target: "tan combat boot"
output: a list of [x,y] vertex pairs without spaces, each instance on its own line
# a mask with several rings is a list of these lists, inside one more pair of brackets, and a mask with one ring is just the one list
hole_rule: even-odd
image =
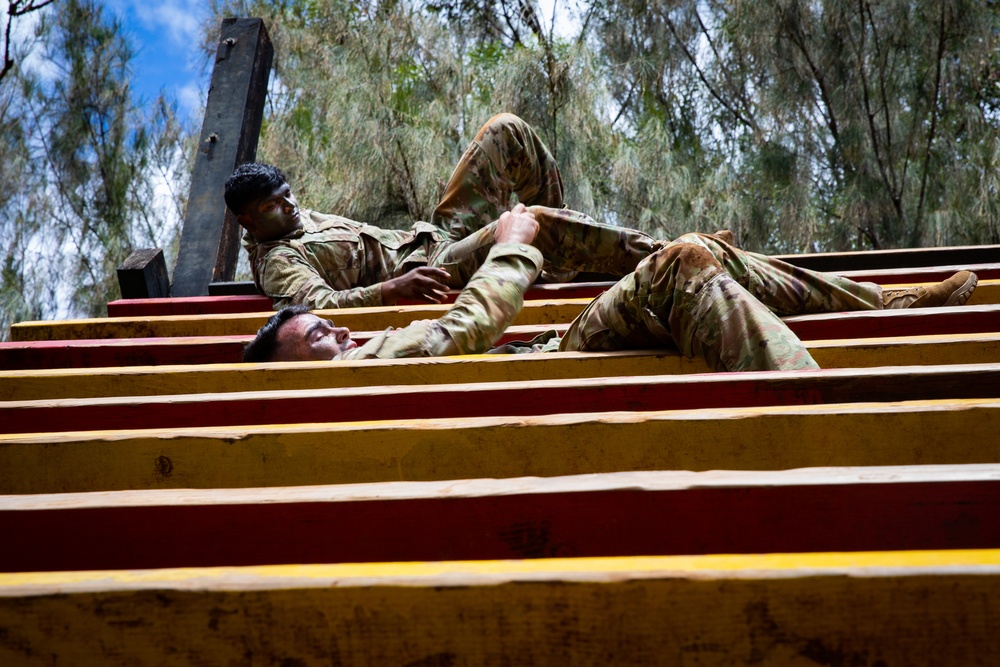
[[888,309],[914,308],[962,305],[966,303],[976,286],[978,281],[976,274],[968,271],[960,271],[944,281],[928,287],[916,287],[897,289],[883,289],[883,308]]

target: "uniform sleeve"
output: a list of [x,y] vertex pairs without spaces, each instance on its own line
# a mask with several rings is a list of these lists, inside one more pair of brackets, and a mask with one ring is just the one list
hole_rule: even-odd
[[312,309],[339,308],[382,305],[381,283],[365,287],[358,287],[342,290],[334,290],[305,259],[291,249],[280,248],[271,251],[258,266],[255,276],[259,288],[274,301],[275,310],[291,305],[302,304]]
[[451,308],[440,319],[415,322],[345,354],[343,359],[378,358],[399,358],[483,353],[488,350],[507,328],[521,309],[525,290],[533,283],[541,269],[542,257],[538,250],[526,244],[498,244],[492,248],[486,261],[472,277]]

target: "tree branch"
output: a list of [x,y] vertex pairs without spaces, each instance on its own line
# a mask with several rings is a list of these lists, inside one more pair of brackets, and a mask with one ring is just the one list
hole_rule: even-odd
[[938,46],[936,57],[936,66],[934,90],[931,113],[931,123],[928,133],[918,205],[911,237],[911,245],[915,245],[920,242],[921,228],[923,224],[923,211],[926,199],[926,194],[932,148],[935,137],[937,122],[939,116],[938,112],[943,60],[945,51],[946,19],[946,13],[945,2],[942,0],[939,23]]
[[35,0],[10,0],[7,13],[7,18],[4,33],[4,60],[2,70],[0,70],[0,81],[12,70],[15,64],[10,54],[11,48],[11,42],[10,38],[14,19],[41,9],[54,2],[54,0],[43,0],[39,3]]
[[745,117],[740,111],[729,104],[716,90],[712,85],[683,40],[679,36],[673,23],[670,19],[668,13],[664,13],[663,17],[666,24],[672,35],[680,46],[689,62],[692,64],[699,78],[706,87],[713,98],[717,100],[736,120],[756,133],[758,129],[752,118]]

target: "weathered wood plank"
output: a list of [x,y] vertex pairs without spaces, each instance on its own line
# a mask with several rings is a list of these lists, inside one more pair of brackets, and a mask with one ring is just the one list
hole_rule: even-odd
[[[11,325],[11,341],[116,338],[137,338],[171,336],[253,335],[273,312],[225,313],[206,316],[192,315],[107,318],[23,322]],[[391,327],[403,327],[415,320],[440,317],[451,306],[445,305],[424,305],[358,308],[316,311],[327,317],[335,317],[338,324],[359,331],[376,331]],[[527,302],[513,325],[569,323],[590,302],[586,298]]]
[[794,554],[383,564],[271,566],[266,567],[16,574],[0,575],[0,627],[5,627],[0,662],[19,665],[198,664],[271,664],[446,665],[644,665],[675,656],[679,662],[711,666],[737,664],[991,666],[1000,662],[1000,645],[996,609],[1000,593],[1000,552],[986,550]]
[[819,271],[835,272],[951,265],[961,266],[966,265],[995,263],[1000,261],[1000,245],[982,245],[903,249],[854,252],[839,252],[777,255],[777,257],[795,265]]
[[58,430],[65,431],[197,427],[304,423],[330,421],[346,422],[428,418],[438,419],[516,415],[521,416],[620,411],[642,411],[859,402],[1000,397],[1000,364],[975,364],[823,370],[807,374],[791,372],[597,378],[514,382],[260,391],[139,397],[135,396],[0,402],[0,421],[6,434]]
[[[15,341],[229,335],[252,335],[265,323],[271,312],[197,315],[100,318],[53,321],[32,321],[17,323],[10,327],[11,340]],[[353,331],[378,331],[390,326],[401,327],[415,320],[437,318],[448,309],[449,305],[422,305],[324,310],[316,311]],[[1000,305],[1000,281],[986,283],[973,294],[973,299],[968,306],[945,308],[883,311],[861,311],[849,313],[852,318],[875,318],[871,322],[878,322],[879,317],[907,319],[925,316],[951,319],[955,314],[984,315]],[[537,325],[568,324],[587,306],[588,299],[529,300],[514,321],[514,325]],[[807,315],[795,317],[838,319],[840,312],[821,315]]]
[[269,489],[138,491],[0,497],[0,531],[11,548],[0,550],[0,572],[131,569],[330,563],[671,555],[1000,548],[1000,464],[981,466],[905,466],[815,469],[775,472],[652,472],[523,479],[390,483]]
[[[601,353],[563,353],[512,355],[478,355],[418,359],[167,366],[138,366],[114,368],[0,371],[0,401],[120,396],[133,396],[393,385],[414,385],[498,382],[626,376],[672,375],[708,372],[703,360],[686,359],[668,350]],[[1000,333],[988,333],[807,342],[807,347],[821,368],[867,368],[893,366],[1000,363]]]
[[[235,363],[241,360],[244,346],[254,337],[250,335],[222,336],[85,339],[45,341],[0,342],[0,369],[11,370],[70,368],[94,368],[118,366],[159,365],[181,365],[219,363]],[[567,325],[510,327],[496,343],[500,344],[516,340],[528,340],[548,330],[564,332]],[[379,332],[352,332],[352,337],[360,344]]]
[[191,185],[171,291],[174,296],[208,295],[208,283],[214,280],[231,280],[234,275],[239,248],[239,225],[226,207],[222,197],[225,181],[238,164],[255,159],[273,54],[273,48],[262,20],[258,18],[229,18],[223,20],[199,143],[193,167]]
[[1000,399],[709,409],[684,411],[596,413],[577,415],[308,424],[0,435],[0,493],[13,494],[172,488],[224,488],[567,475],[648,470],[777,470],[806,467],[1000,463]]
[[1000,263],[984,263],[980,264],[884,268],[879,268],[860,270],[839,270],[835,273],[859,281],[874,282],[882,285],[897,284],[919,284],[939,282],[962,270],[969,270],[975,272],[980,280],[993,280],[1000,279]]
[[[215,296],[175,297],[159,299],[124,299],[108,302],[108,317],[140,317],[174,315],[258,312],[273,310],[271,298],[258,294],[245,296]],[[615,283],[612,282],[586,283],[544,284],[531,286],[525,293],[525,300],[539,300],[593,298]],[[450,289],[445,295],[445,303],[453,303],[460,291]],[[421,305],[417,302],[402,300],[396,305]],[[1000,266],[996,275],[1000,279]]]
[[117,278],[123,299],[137,300],[168,297],[170,284],[164,256],[162,249],[140,249],[132,252],[117,269]]
[[[229,363],[240,361],[241,349],[237,342],[250,341],[252,334],[216,336],[217,345],[212,344],[213,336],[193,336],[148,338],[68,339],[49,341],[32,340],[0,343],[0,369],[8,370],[206,363]],[[967,306],[962,308],[931,309],[811,315],[786,318],[787,325],[803,340],[868,338],[991,332],[1000,331],[1000,306]],[[528,340],[548,330],[565,332],[566,324],[518,325],[510,327],[498,342],[503,343],[512,340]],[[359,341],[367,340],[373,332],[355,331],[354,338]],[[106,350],[101,347],[101,340],[109,341]],[[129,352],[132,345],[136,347],[134,356]],[[79,357],[73,351],[80,348]]]
[[[252,283],[248,283],[253,291],[245,295],[182,297],[155,299],[138,298],[117,300],[108,303],[108,316],[113,317],[128,317],[268,311],[272,309],[272,303],[269,298],[257,293]],[[1000,280],[1000,264],[982,264],[963,267],[957,266],[842,272],[856,281],[868,281],[883,284],[916,284],[940,281],[963,269],[974,270],[981,280]],[[560,298],[594,298],[615,283],[613,281],[533,285],[525,294],[526,300]],[[451,290],[446,294],[446,302],[452,302],[459,291]]]

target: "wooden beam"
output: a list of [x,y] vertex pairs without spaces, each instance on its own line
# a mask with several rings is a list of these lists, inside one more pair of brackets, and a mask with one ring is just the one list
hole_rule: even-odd
[[140,317],[174,315],[204,315],[209,314],[265,312],[273,310],[271,298],[261,295],[251,296],[213,296],[171,297],[159,299],[122,299],[109,302],[107,306],[109,317]]
[[[146,317],[96,318],[72,320],[22,322],[11,325],[11,341],[113,338],[136,338],[173,336],[253,335],[273,313],[269,312],[220,314],[211,316],[193,315]],[[417,319],[435,319],[447,311],[448,305],[372,307],[316,311],[327,317],[335,318],[338,325],[359,331],[378,331],[390,327],[402,327]],[[590,301],[586,299],[553,300],[528,302],[514,321],[515,325],[568,323],[581,312]]]
[[[511,355],[477,355],[416,359],[167,366],[138,366],[114,368],[0,371],[0,401],[119,396],[138,396],[245,391],[307,389],[385,385],[418,385],[628,376],[672,375],[709,372],[703,360],[687,359],[668,349],[601,353],[575,352]],[[821,368],[868,368],[887,366],[1000,363],[1000,333],[988,333],[806,342],[806,346]]]
[[[246,296],[222,296],[174,297],[159,299],[125,299],[109,302],[108,308],[109,317],[141,317],[171,315],[264,312],[273,310],[271,298],[259,294]],[[577,283],[532,285],[525,293],[525,300],[579,299],[583,298],[592,299],[614,284],[612,281],[598,283]],[[460,291],[450,289],[445,295],[444,303],[453,303]],[[399,300],[396,305],[422,305],[416,301]]]
[[840,252],[780,255],[775,256],[795,265],[819,271],[834,272],[950,265],[964,266],[975,264],[988,264],[1000,261],[1000,245],[984,245],[982,246],[961,246],[852,252]]
[[[53,321],[32,321],[16,323],[9,327],[12,341],[226,335],[253,335],[272,313],[268,312],[230,313],[207,316],[198,315],[99,318]],[[795,316],[786,320],[794,323],[809,318],[824,322],[825,328],[832,321],[845,316],[852,319],[871,318],[873,323],[883,318],[943,318],[947,321],[959,314],[971,321],[975,314],[990,317],[1000,308],[1000,281],[985,284],[973,294],[974,303],[965,306],[942,308],[862,311]],[[390,327],[403,327],[415,320],[439,318],[450,306],[445,305],[423,305],[355,308],[336,310],[320,310],[316,312],[354,331],[378,331]],[[515,319],[513,325],[538,325],[569,324],[591,301],[587,299],[529,300]]]
[[0,572],[335,563],[712,554],[1000,548],[1000,464],[980,466],[906,466],[812,469],[775,472],[650,472],[560,477],[295,487],[274,489],[135,491],[0,497],[0,533],[13,548],[0,550]]
[[943,281],[955,273],[964,270],[969,270],[975,272],[980,280],[995,280],[1000,279],[1000,263],[985,263],[981,264],[910,267],[836,271],[837,274],[859,282],[874,282],[881,285],[916,284],[924,284]]
[[[86,368],[147,365],[152,366],[221,363],[238,363],[242,358],[243,347],[254,337],[250,335],[225,336],[83,339],[44,341],[0,342],[0,368],[7,370]],[[532,326],[512,326],[502,335],[496,344],[529,339],[548,330],[565,332],[567,325],[552,325],[548,327]],[[352,332],[352,338],[361,344],[380,332]]]
[[1000,554],[992,550],[706,556],[425,563],[400,563],[18,574],[0,575],[1,663],[15,665],[200,664],[260,664],[471,665],[634,665],[658,663],[665,655],[698,665],[805,664],[949,666],[992,665],[1000,662],[1000,643],[995,608],[1000,592]]
[[[253,337],[250,333],[235,335],[132,338],[30,340],[0,343],[0,368],[7,370],[208,363],[233,363],[240,359],[242,345]],[[967,334],[1000,331],[1000,308],[993,306],[973,307],[968,306],[958,308],[827,314],[786,318],[786,324],[803,340],[868,338],[928,335]],[[552,329],[561,335],[568,328],[564,323],[543,325],[515,325],[507,329],[497,344],[518,340],[525,341]],[[360,342],[368,339],[374,332],[354,331],[353,338]]]
[[643,411],[762,406],[962,398],[1000,398],[1000,364],[975,364],[823,370],[811,373],[785,372],[541,380],[518,382],[362,387],[300,390],[254,391],[140,397],[136,396],[0,402],[0,423],[8,434],[58,430],[65,431],[284,424],[331,421],[346,422],[426,418],[441,419],[514,415],[523,416],[618,411]]
[[255,159],[273,53],[273,48],[262,20],[255,18],[245,19],[229,18],[223,20],[201,134],[194,164],[190,191],[171,292],[173,296],[208,295],[208,283],[214,280],[231,280],[234,276],[239,245],[239,227],[223,200],[223,184],[237,165]]
[[167,297],[169,293],[169,278],[162,249],[140,249],[133,252],[117,269],[117,276],[120,289],[123,299],[138,300]]
[[[127,317],[267,311],[272,309],[272,302],[268,297],[258,294],[252,282],[248,282],[250,291],[243,295],[223,295],[204,297],[179,297],[160,299],[123,299],[110,302],[108,306],[109,317]],[[1000,264],[987,264],[968,267],[931,267],[904,270],[898,269],[862,272],[848,272],[853,279],[859,281],[871,281],[883,284],[911,284],[928,283],[945,279],[963,268],[974,270],[981,280],[1000,279]],[[526,300],[560,298],[593,298],[612,286],[612,281],[599,282],[533,285],[525,294]],[[451,290],[446,294],[446,302],[452,302],[459,291]]]
[[178,488],[221,488],[567,475],[648,470],[777,470],[802,467],[1000,463],[1000,399],[961,400],[733,408],[682,411],[593,413],[581,415],[305,424],[0,435],[0,494],[14,494]]

